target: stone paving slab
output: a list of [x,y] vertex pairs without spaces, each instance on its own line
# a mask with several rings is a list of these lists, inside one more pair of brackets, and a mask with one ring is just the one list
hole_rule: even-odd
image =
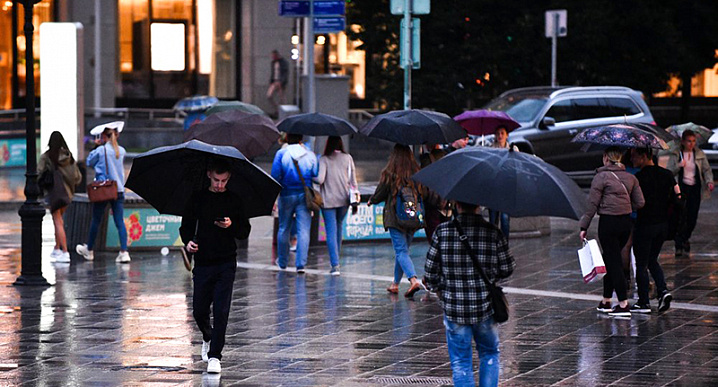
[[[266,220],[255,220],[249,249],[240,253],[221,377],[208,375],[198,353],[201,339],[191,316],[191,278],[175,251],[164,257],[157,252],[134,253],[130,265],[114,264],[114,254],[98,254],[94,262],[74,262],[69,265],[44,263],[44,276],[56,285],[48,288],[15,287],[11,285],[19,273],[19,221],[11,214],[0,212],[0,385],[194,386],[199,385],[275,386],[363,386],[449,385],[451,375],[440,308],[434,296],[421,291],[411,300],[385,292],[393,271],[393,253],[389,243],[345,245],[341,277],[328,276],[329,265],[325,247],[311,249],[307,275],[272,268],[271,229]],[[715,200],[704,203],[691,257],[676,259],[667,243],[660,258],[676,301],[668,312],[617,319],[596,313],[595,306],[601,294],[601,283],[584,284],[579,277],[576,250],[579,246],[576,222],[552,218],[551,236],[510,241],[519,267],[506,284],[513,317],[501,327],[501,386],[654,386],[710,386],[718,379],[718,204]],[[426,242],[416,242],[411,251],[418,273],[422,275]],[[52,243],[52,225],[45,221],[44,246],[48,253]],[[589,233],[595,236],[595,223]]]

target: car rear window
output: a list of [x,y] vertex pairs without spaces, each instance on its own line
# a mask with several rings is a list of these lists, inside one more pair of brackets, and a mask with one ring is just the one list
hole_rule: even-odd
[[642,112],[635,102],[628,98],[612,97],[610,98],[606,98],[604,99],[607,106],[610,111],[610,115],[613,116],[634,115]]

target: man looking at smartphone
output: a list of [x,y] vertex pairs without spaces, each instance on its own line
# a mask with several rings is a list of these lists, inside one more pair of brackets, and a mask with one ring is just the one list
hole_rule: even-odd
[[[193,297],[193,316],[202,334],[202,344],[201,355],[203,360],[208,362],[207,373],[221,373],[221,352],[224,345],[236,268],[236,239],[247,239],[251,228],[250,223],[243,211],[241,197],[227,190],[227,184],[231,176],[229,163],[221,159],[215,159],[208,165],[207,174],[211,184],[208,189],[195,192],[191,199],[189,215],[183,217],[180,232],[186,251],[194,256],[195,263],[193,271],[194,292]],[[213,325],[210,321],[210,309],[212,305]]]

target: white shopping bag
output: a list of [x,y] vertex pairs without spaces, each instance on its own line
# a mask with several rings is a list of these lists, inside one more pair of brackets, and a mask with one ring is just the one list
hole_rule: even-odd
[[578,250],[578,255],[584,282],[587,283],[602,279],[606,273],[606,270],[600,249],[596,240],[592,239],[593,240],[584,240],[584,246]]

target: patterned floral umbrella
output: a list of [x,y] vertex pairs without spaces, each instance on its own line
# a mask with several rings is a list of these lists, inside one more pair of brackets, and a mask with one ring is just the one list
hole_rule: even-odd
[[603,146],[616,146],[628,148],[642,148],[667,149],[669,148],[665,141],[661,139],[655,134],[642,129],[634,125],[628,124],[615,124],[596,127],[587,128],[574,137],[572,142],[602,145]]

